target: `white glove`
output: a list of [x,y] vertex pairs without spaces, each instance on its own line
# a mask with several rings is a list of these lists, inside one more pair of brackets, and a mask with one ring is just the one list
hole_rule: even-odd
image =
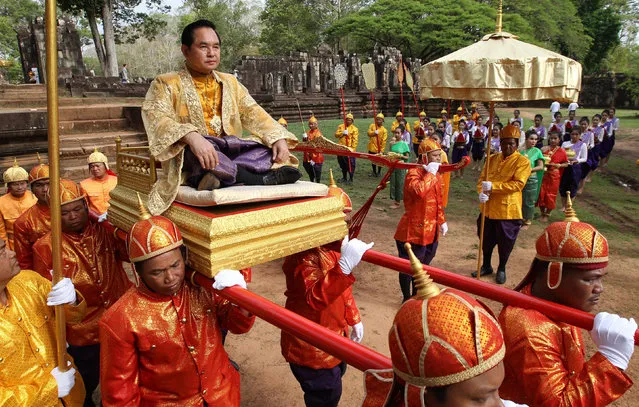
[[598,351],[610,361],[615,366],[623,370],[627,369],[629,361],[634,351],[634,334],[637,329],[637,324],[633,318],[629,319],[623,318],[615,314],[610,314],[606,312],[600,312],[595,317],[594,326],[590,333],[592,340],[598,346]]
[[303,133],[302,139],[304,140],[302,141],[306,141],[308,140],[308,136],[307,133]]
[[514,403],[514,402],[508,400],[504,400],[502,399],[501,401],[504,407],[528,407],[528,405]]
[[[58,398],[62,398],[67,396],[75,384],[75,376],[76,370],[72,367],[65,372],[60,371],[58,367],[56,367],[50,372],[56,381],[58,389]],[[70,365],[70,362],[67,363]]]
[[341,249],[341,256],[338,263],[342,271],[345,275],[349,275],[352,271],[359,263],[362,257],[366,251],[373,247],[374,243],[372,242],[368,244],[360,240],[356,239],[349,240],[348,235],[343,238]]
[[64,278],[54,285],[48,295],[47,300],[47,305],[52,306],[60,305],[65,304],[74,304],[76,301],[76,292],[73,284],[71,278]]
[[362,340],[364,335],[364,328],[362,322],[360,322],[352,326],[352,329],[350,335],[350,339],[355,342],[360,344]]
[[482,181],[482,191],[485,192],[490,192],[492,189],[492,182],[490,181]]
[[375,130],[374,133],[376,135],[378,135],[379,131],[378,133],[378,130]]
[[222,290],[228,287],[235,286],[239,286],[245,289],[247,288],[247,286],[243,276],[239,271],[226,269],[220,271],[215,275],[214,279],[213,288],[216,290]]
[[442,237],[446,235],[448,231],[448,227],[446,222],[444,222],[444,223],[440,225],[440,233]]
[[432,162],[428,164],[423,166],[424,169],[434,175],[437,173],[441,164],[440,163]]
[[316,163],[312,160],[309,161],[309,162],[311,166],[314,166],[315,164]]
[[104,213],[98,216],[98,223],[105,222],[103,221],[107,220],[107,212]]
[[480,193],[479,194],[479,202],[483,204],[484,203],[485,203],[489,200],[489,196],[483,192],[482,192]]
[[348,130],[343,130],[343,135],[348,135]]

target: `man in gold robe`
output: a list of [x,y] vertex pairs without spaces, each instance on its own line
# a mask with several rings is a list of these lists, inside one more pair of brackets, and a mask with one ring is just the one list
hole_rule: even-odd
[[[345,123],[341,123],[338,127],[335,133],[335,136],[338,140],[338,144],[348,147],[352,151],[356,151],[358,143],[359,132],[358,128],[354,125],[354,117],[352,113],[348,113],[345,118]],[[356,165],[356,161],[355,157],[339,156],[337,158],[343,177],[339,181],[348,184],[352,183]]]
[[49,166],[42,163],[40,163],[32,168],[29,174],[29,182],[31,190],[37,199],[37,203],[30,208],[19,217],[14,224],[14,245],[17,258],[22,270],[33,270],[33,246],[35,242],[50,231],[50,212],[48,200],[49,182]]
[[[182,182],[181,173],[185,172],[185,180],[188,185],[200,189],[213,189],[237,183],[257,185],[269,185],[293,183],[301,177],[295,158],[289,154],[289,148],[297,145],[297,138],[280,125],[258,105],[245,88],[234,76],[216,71],[220,58],[220,39],[213,24],[206,20],[199,20],[186,26],[182,34],[182,52],[186,60],[186,67],[181,71],[161,75],[152,82],[142,109],[142,116],[149,141],[150,152],[157,159],[163,162],[163,174],[153,187],[149,199],[149,209],[152,214],[159,214],[165,211],[173,201]],[[244,136],[244,129],[250,134]]]
[[17,160],[14,160],[14,165],[5,171],[3,178],[6,184],[8,192],[0,198],[0,238],[4,240],[10,250],[14,250],[14,224],[21,214],[34,205],[37,201],[33,194],[27,189],[28,173],[23,168],[18,165]]
[[109,170],[108,159],[104,154],[95,149],[93,153],[87,159],[89,171],[92,176],[80,182],[80,187],[84,195],[86,195],[88,204],[90,210],[98,215],[100,221],[106,219],[106,213],[109,207],[110,193],[117,185],[117,176]]
[[[81,295],[76,292],[72,283],[68,278],[63,279],[52,288],[50,282],[33,271],[21,270],[15,257],[15,253],[8,248],[4,240],[0,239],[0,406],[81,406],[85,396],[83,383],[72,362],[69,362],[69,369],[63,373],[57,366],[56,321],[53,306],[64,304],[66,324],[80,323],[86,311],[86,304]],[[68,353],[65,358],[72,361]]]
[[[520,134],[519,128],[509,124],[501,130],[500,141],[501,152],[493,155],[483,169],[477,184],[481,212],[485,215],[485,227],[483,231],[483,264],[480,270],[480,276],[492,274],[491,258],[494,248],[498,246],[499,262],[495,280],[499,284],[504,284],[506,280],[506,265],[515,243],[522,224],[522,191],[531,173],[530,161],[517,151]],[[480,232],[481,213],[477,221],[479,236]],[[476,277],[476,271],[471,274]]]
[[[122,261],[129,261],[126,247],[104,228],[88,219],[88,206],[76,183],[68,180],[61,180],[60,186],[63,274],[72,280],[87,302],[87,313],[81,323],[67,328],[68,351],[73,356],[85,384],[87,392],[85,406],[93,406],[92,395],[99,382],[100,350],[98,330],[98,322],[106,310],[116,302],[132,284],[129,280],[122,266]],[[46,278],[51,278],[52,258],[51,233],[48,233],[33,246],[34,254],[34,270]]]

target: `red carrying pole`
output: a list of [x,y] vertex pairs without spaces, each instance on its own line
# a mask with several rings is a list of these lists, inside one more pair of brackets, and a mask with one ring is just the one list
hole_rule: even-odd
[[[529,309],[533,309],[552,317],[553,320],[566,323],[590,331],[594,324],[594,316],[586,312],[524,294],[504,287],[429,266],[423,265],[423,267],[434,281],[443,285],[509,305]],[[361,260],[404,273],[412,275],[412,271],[409,260],[400,258],[372,250],[367,250]],[[634,334],[635,346],[639,346],[639,329]]]
[[[353,341],[278,305],[256,294],[237,286],[233,286],[220,291],[215,291],[215,293],[250,312],[258,317],[283,330],[294,335],[299,338],[362,371],[370,369],[389,369],[393,366],[390,358]],[[193,271],[192,279],[199,285],[212,291],[213,280]]]
[[341,101],[343,117],[344,126],[346,129],[346,114],[345,99],[344,92],[343,88],[340,88],[341,97]]
[[419,118],[420,108],[414,91],[412,91],[412,94],[416,108],[416,113]]

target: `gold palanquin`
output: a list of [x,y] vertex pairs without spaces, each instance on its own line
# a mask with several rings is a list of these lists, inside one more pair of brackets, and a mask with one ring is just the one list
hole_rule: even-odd
[[[221,269],[240,269],[267,262],[342,239],[348,233],[340,201],[333,197],[320,197],[282,200],[248,204],[197,208],[174,202],[163,215],[175,222],[181,232],[188,250],[188,262],[195,270],[211,278]],[[157,178],[155,160],[149,156],[148,147],[121,147],[117,139],[117,160],[118,186],[112,191],[108,219],[116,227],[128,232],[139,217],[137,192],[146,203],[151,187]]]

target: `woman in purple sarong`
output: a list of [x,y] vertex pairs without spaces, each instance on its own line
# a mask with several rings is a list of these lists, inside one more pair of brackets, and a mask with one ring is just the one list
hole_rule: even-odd
[[602,127],[606,130],[603,136],[601,150],[600,154],[601,158],[600,163],[601,166],[606,166],[610,155],[614,147],[616,131],[619,129],[619,119],[615,117],[616,111],[614,107],[603,111],[602,114],[603,118],[602,119],[603,124]]
[[571,198],[575,199],[581,176],[581,164],[587,162],[587,146],[580,138],[580,128],[574,128],[571,132],[571,140],[563,143],[561,147],[565,150],[568,158],[569,164],[565,169],[562,175],[559,188],[559,191],[562,198],[562,211],[565,211],[566,196],[569,191]]

